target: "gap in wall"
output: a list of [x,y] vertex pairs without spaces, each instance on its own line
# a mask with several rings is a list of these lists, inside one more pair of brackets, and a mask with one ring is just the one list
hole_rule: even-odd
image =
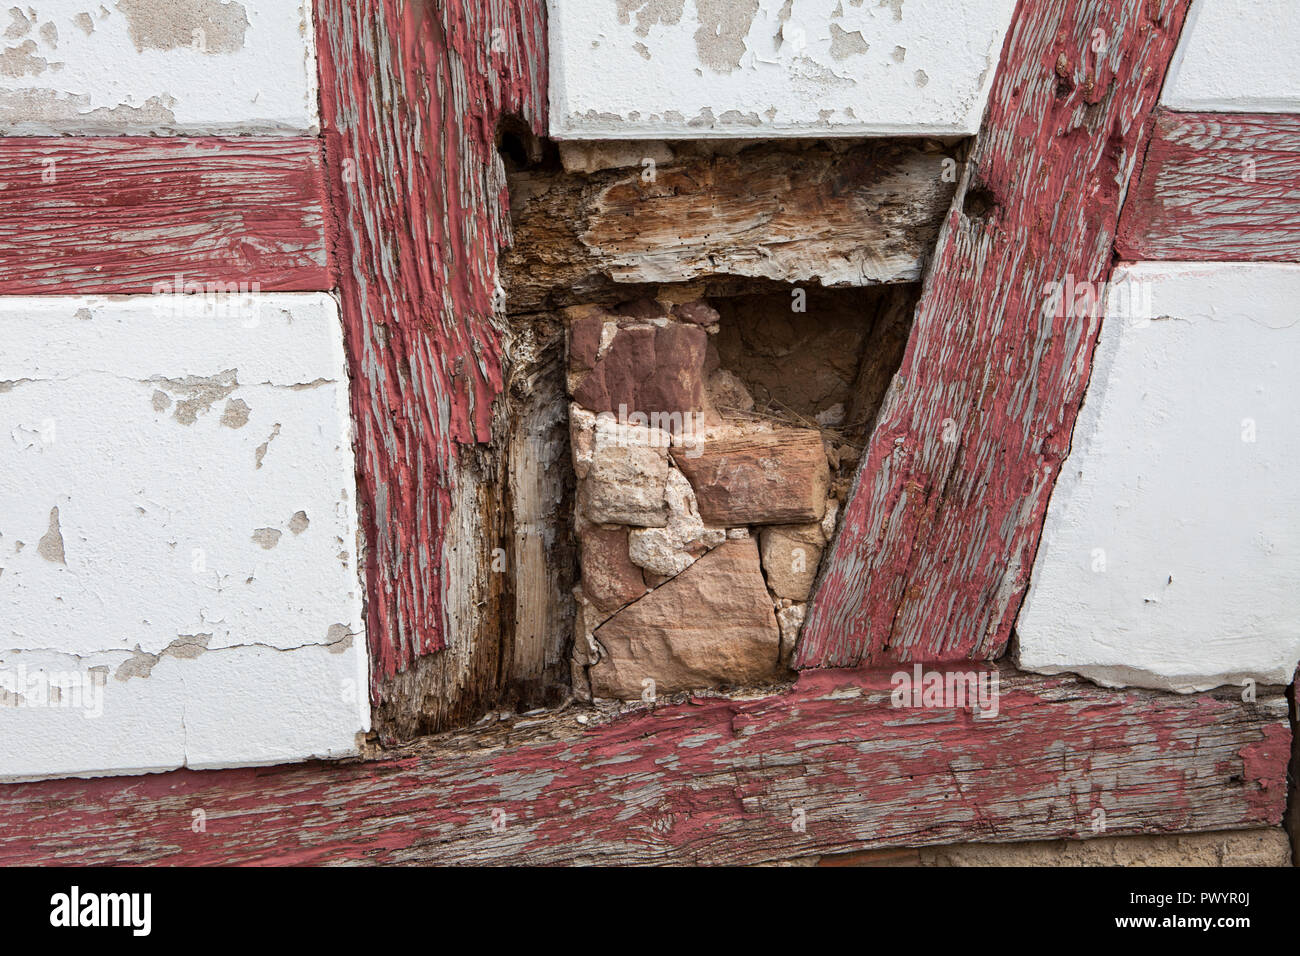
[[[581,481],[575,472],[570,409],[575,386],[570,335],[574,314],[597,312],[616,327],[644,337],[646,325],[679,324],[672,307],[698,303],[716,315],[707,332],[707,368],[699,369],[714,425],[796,436],[812,435],[826,456],[827,496],[835,505],[828,522],[770,520],[766,515],[729,527],[751,534],[757,551],[769,532],[800,531],[794,525],[833,527],[877,412],[906,345],[919,284],[916,279],[952,190],[924,185],[924,201],[900,193],[892,176],[916,177],[916,166],[934,160],[936,184],[943,145],[910,143],[584,144],[577,164],[559,145],[505,125],[499,143],[509,193],[514,243],[502,253],[501,275],[510,367],[499,420],[504,422],[511,580],[502,610],[514,606],[514,620],[502,622],[501,707],[517,712],[590,695],[589,659],[582,636],[603,629],[615,615],[590,606],[592,568],[612,536],[626,542],[633,527],[603,522],[601,548],[574,530],[593,527],[580,514]],[[799,192],[784,205],[810,208],[806,235],[784,224],[770,239],[791,272],[808,271],[800,256],[852,265],[910,279],[825,289],[814,277],[796,281],[746,274],[727,257],[747,258],[743,245],[766,242],[760,228],[718,252],[692,248],[692,230],[704,229],[690,217],[641,263],[629,250],[641,242],[635,221],[620,227],[614,255],[590,241],[593,231],[614,235],[602,216],[636,215],[640,207],[622,191],[643,189],[651,207],[688,199],[707,176],[712,217],[731,222],[763,221],[762,197],[746,187],[735,193],[737,209],[717,211],[733,181]],[[811,212],[856,189],[876,202],[906,207],[877,246],[845,239],[823,229]],[[761,562],[756,586],[764,588],[773,631],[786,633],[773,652],[767,685],[790,677],[786,665],[806,602],[774,595],[772,569]],[[641,582],[649,596],[684,572],[659,574],[629,562],[625,550],[618,571]],[[802,554],[799,575],[811,584],[829,541],[784,541]],[[619,697],[642,697],[639,677],[634,673],[615,688]],[[723,689],[756,685],[718,672],[706,684]],[[650,231],[667,229],[664,215],[648,211]],[[718,544],[688,556],[691,566]],[[918,201],[934,214],[917,216]]]
[[574,511],[580,561],[575,627],[574,688],[578,698],[633,700],[709,688],[749,691],[788,679],[792,650],[872,422],[905,346],[916,286],[808,290],[800,286],[701,296],[697,284],[669,284],[631,301],[564,309],[568,332],[570,424],[578,503]]

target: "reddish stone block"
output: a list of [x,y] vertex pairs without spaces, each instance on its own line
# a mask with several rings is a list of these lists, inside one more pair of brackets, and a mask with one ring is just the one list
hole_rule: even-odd
[[629,557],[627,528],[606,528],[598,526],[588,526],[580,533],[582,581],[584,594],[590,602],[602,611],[612,611],[643,596],[646,589],[641,569],[632,563]]
[[700,327],[673,323],[665,326],[640,326],[620,329],[607,350],[574,390],[574,399],[583,407],[598,413],[608,411],[617,414],[624,405],[628,414],[639,412],[643,414],[702,411],[704,407],[704,367],[708,334]]
[[814,429],[788,429],[704,441],[696,450],[699,456],[674,455],[675,464],[687,477],[695,491],[700,515],[705,522],[717,525],[791,524],[820,520],[824,512],[830,475],[820,433]]

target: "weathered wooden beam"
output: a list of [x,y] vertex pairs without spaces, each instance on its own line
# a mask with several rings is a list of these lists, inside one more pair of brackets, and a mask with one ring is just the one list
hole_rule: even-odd
[[[514,114],[539,133],[545,129],[545,12],[542,0],[454,0],[436,4],[428,0],[319,0],[316,10],[327,162],[338,224],[337,253],[342,266],[341,301],[352,378],[362,524],[368,550],[369,636],[374,702],[385,703],[384,685],[448,643],[448,630],[456,629],[461,647],[475,650],[474,632],[488,616],[479,609],[502,598],[488,570],[495,542],[490,524],[498,513],[499,482],[472,472],[459,446],[492,440],[493,402],[503,386],[501,331],[494,294],[498,251],[508,240],[504,170],[495,148],[500,119]],[[456,664],[444,683],[452,688],[473,669],[497,673],[496,646]],[[439,706],[457,710],[449,690]],[[394,689],[387,704],[406,692]]]
[[983,127],[929,270],[903,361],[879,415],[795,655],[799,667],[846,666],[895,660],[944,660],[997,657],[1006,645],[1030,573],[1049,497],[1086,387],[1101,312],[1096,296],[1081,309],[1050,294],[1054,282],[1101,283],[1109,276],[1114,235],[1124,189],[1186,12],[1188,0],[1021,0],[1006,40]]
[[1176,113],[1161,109],[1156,115],[1154,134],[1135,185],[1129,191],[1116,242],[1118,254],[1127,260],[1300,261],[1300,115],[1268,114]]
[[957,186],[955,150],[936,141],[887,140],[863,144],[823,142],[764,143],[716,152],[698,144],[675,144],[671,156],[660,143],[652,150],[659,162],[584,174],[548,170],[518,172],[511,179],[515,241],[502,266],[510,275],[511,309],[522,310],[569,304],[591,288],[594,275],[622,284],[680,282],[721,275],[830,286],[852,286],[917,281]]
[[428,740],[373,759],[339,763],[19,784],[0,788],[0,864],[483,863],[745,864],[877,848],[1236,829],[1278,825],[1286,803],[1286,765],[1291,740],[1284,698],[1271,691],[1246,704],[1233,692],[1192,696],[1104,689],[1070,677],[1042,678],[1002,669],[995,716],[974,717],[968,708],[893,706],[888,671],[808,671],[786,693],[749,699],[692,699],[628,715],[585,730],[571,711]]
[[333,287],[327,262],[322,149],[318,139],[276,137],[166,138],[0,137],[0,295],[149,293],[159,287],[172,291],[322,291]]

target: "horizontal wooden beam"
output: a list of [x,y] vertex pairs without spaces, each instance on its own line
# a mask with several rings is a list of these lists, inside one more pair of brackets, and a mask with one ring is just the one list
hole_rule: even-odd
[[220,138],[5,138],[0,138],[0,294],[122,294],[221,288],[243,291],[323,291],[332,287],[326,252],[322,147],[316,138],[256,137]]
[[1291,739],[1284,698],[1271,693],[1245,704],[1232,692],[1191,696],[1103,689],[1071,677],[1045,678],[1000,670],[996,715],[974,717],[969,707],[894,707],[889,671],[809,671],[785,693],[749,699],[689,699],[584,728],[577,712],[561,712],[427,740],[367,761],[9,785],[0,788],[0,863],[143,864],[327,863],[744,864],[887,847],[1217,830],[1278,825],[1286,804],[1286,767]]
[[718,154],[699,144],[674,144],[675,155],[663,155],[664,145],[645,150],[658,156],[632,166],[578,175],[553,170],[520,172],[511,177],[511,207],[515,241],[503,261],[513,311],[590,301],[594,275],[618,284],[682,282],[720,275],[838,287],[918,281],[956,188],[958,161],[965,149],[928,141],[887,140],[863,144],[763,143]]
[[1157,114],[1153,138],[1136,184],[1130,189],[1116,241],[1120,257],[1133,260],[1300,261],[1300,115],[1266,114],[1179,113],[1163,110]]

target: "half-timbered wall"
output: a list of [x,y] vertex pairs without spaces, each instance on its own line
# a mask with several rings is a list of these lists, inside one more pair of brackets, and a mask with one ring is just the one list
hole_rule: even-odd
[[[1278,862],[1292,735],[1284,689],[1300,656],[1296,511],[1297,323],[1297,79],[1287,0],[1242,5],[1198,0],[119,0],[40,0],[7,13],[0,62],[0,470],[0,781],[0,858],[133,862],[761,863],[900,847],[1207,832],[1244,852],[1252,833]],[[598,416],[643,399],[699,412],[711,427],[697,456],[680,441],[628,451]]]

